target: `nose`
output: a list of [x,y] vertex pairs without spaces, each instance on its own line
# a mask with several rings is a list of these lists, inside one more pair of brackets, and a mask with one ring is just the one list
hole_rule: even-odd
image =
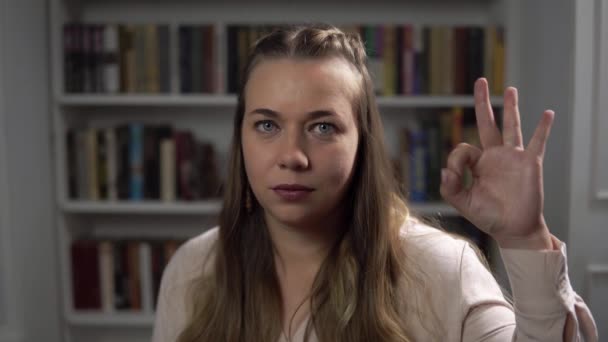
[[278,163],[281,169],[304,170],[309,167],[309,160],[305,148],[304,137],[300,133],[288,132],[283,140]]

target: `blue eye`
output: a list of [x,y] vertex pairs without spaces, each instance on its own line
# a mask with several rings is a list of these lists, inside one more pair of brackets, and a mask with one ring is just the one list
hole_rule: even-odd
[[[257,129],[262,132],[268,133],[272,132],[272,128],[277,126],[271,121],[269,120],[263,120],[261,121],[257,121],[255,124],[256,129]],[[261,129],[258,127],[262,127]]]
[[318,128],[318,132],[322,135],[328,135],[335,132],[335,128],[337,128],[332,124],[326,122],[323,122],[315,124],[315,128]]

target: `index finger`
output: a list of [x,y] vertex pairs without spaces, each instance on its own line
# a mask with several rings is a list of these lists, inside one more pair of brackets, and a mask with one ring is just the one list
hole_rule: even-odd
[[502,138],[497,126],[495,120],[490,101],[487,80],[484,78],[479,78],[475,83],[474,87],[475,109],[477,123],[481,144],[483,148],[488,148],[494,146],[498,146],[502,145]]

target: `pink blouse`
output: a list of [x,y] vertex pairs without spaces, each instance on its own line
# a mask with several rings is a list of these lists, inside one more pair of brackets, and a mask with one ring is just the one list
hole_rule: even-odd
[[[433,309],[443,328],[443,341],[562,341],[565,322],[569,314],[573,320],[575,333],[571,341],[598,342],[597,328],[588,307],[572,288],[568,276],[565,244],[552,236],[556,250],[532,251],[528,250],[500,249],[513,293],[514,308],[504,297],[494,277],[483,265],[467,242],[416,221],[408,220],[402,230],[407,237],[408,253],[415,253],[426,274],[433,277],[428,284],[431,295],[418,310],[422,310],[422,318]],[[201,271],[201,267],[218,235],[219,228],[215,227],[185,243],[174,256],[164,272],[159,295],[152,342],[174,342],[187,322],[185,307],[187,285]],[[427,341],[432,339],[415,314],[411,314],[403,321],[414,341]],[[308,318],[297,329],[292,341],[302,342]],[[313,329],[310,342],[318,341]],[[286,342],[284,335],[279,342]]]

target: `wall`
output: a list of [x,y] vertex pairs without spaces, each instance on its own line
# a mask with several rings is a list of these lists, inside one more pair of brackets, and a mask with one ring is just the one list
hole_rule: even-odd
[[[15,315],[16,325],[22,335],[21,341],[60,341],[60,333],[56,246],[52,205],[52,180],[49,100],[48,89],[47,2],[43,0],[0,0],[0,69],[0,107],[2,124],[0,128],[0,146],[6,154],[0,166],[6,178],[0,201],[8,201],[2,204],[5,233],[1,246],[11,263],[11,270],[2,269],[2,275],[18,286],[12,289],[9,296],[16,299],[20,311]],[[6,238],[10,239],[10,251],[6,249]]]
[[[598,89],[595,83],[597,75],[596,65],[600,61],[596,49],[601,38],[597,36],[600,26],[598,21],[602,3],[604,13],[608,13],[608,0],[577,0],[575,3],[576,43],[573,50],[576,62],[573,67],[573,115],[570,122],[572,126],[572,136],[570,140],[572,148],[572,159],[570,167],[570,177],[569,263],[571,279],[574,285],[582,290],[583,294],[588,298],[599,329],[600,340],[608,339],[608,306],[608,275],[605,270],[591,281],[586,270],[590,264],[602,265],[608,270],[608,248],[606,243],[608,235],[608,200],[599,200],[594,197],[596,191],[593,180],[594,155],[597,150],[594,147],[596,131],[607,131],[608,127],[593,127],[599,115],[608,115],[606,108],[598,108],[595,104],[598,98],[608,96],[608,89]],[[608,25],[608,21],[604,20],[603,25]],[[605,145],[597,148],[608,149]],[[607,40],[608,36],[604,36],[603,41]]]

